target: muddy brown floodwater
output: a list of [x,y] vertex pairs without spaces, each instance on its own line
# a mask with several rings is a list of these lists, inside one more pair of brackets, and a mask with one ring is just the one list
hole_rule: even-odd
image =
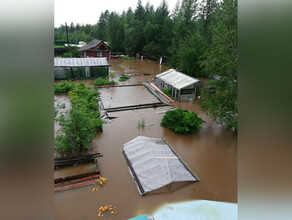
[[[205,200],[219,201],[237,203],[237,135],[230,130],[223,127],[212,120],[204,113],[200,109],[199,105],[188,102],[181,103],[172,103],[173,107],[177,107],[198,112],[199,115],[205,122],[202,129],[198,134],[179,135],[166,128],[159,126],[165,111],[170,109],[170,107],[164,107],[143,109],[132,111],[124,111],[108,113],[113,117],[118,117],[110,123],[103,125],[103,130],[94,141],[94,148],[93,152],[99,152],[103,154],[103,158],[98,158],[99,166],[102,176],[108,178],[108,183],[97,192],[92,192],[92,187],[87,187],[61,192],[55,194],[55,220],[69,220],[98,219],[97,210],[101,205],[111,204],[116,206],[118,210],[118,215],[114,216],[107,216],[103,219],[110,219],[123,220],[147,213],[151,215],[155,210],[168,203],[173,203],[200,199]],[[138,135],[143,135],[149,137],[165,138],[172,146],[178,154],[200,178],[200,182],[192,183],[183,185],[173,184],[168,190],[166,187],[143,196],[139,195],[136,185],[130,175],[128,167],[122,154],[121,145],[136,137]],[[122,97],[130,97],[128,103],[146,102],[143,97],[129,95],[137,90],[135,87],[127,87],[132,89],[122,89],[116,88],[115,92]],[[121,60],[112,60],[112,69],[120,71],[128,66],[132,68],[137,61],[133,62]],[[145,63],[145,71],[142,64],[136,64],[136,69],[127,71],[139,72],[143,71],[155,74],[159,73],[159,65],[148,70]],[[77,167],[66,170],[66,174],[70,175],[76,172],[88,169],[86,166]],[[137,124],[144,118],[147,126],[149,124],[155,124],[138,129]],[[107,89],[102,89],[102,93],[106,96],[110,96],[111,91]]]

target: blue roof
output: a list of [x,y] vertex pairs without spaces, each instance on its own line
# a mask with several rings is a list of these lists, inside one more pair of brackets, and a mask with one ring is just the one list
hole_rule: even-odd
[[149,215],[145,214],[144,215],[136,217],[129,219],[127,220],[148,220],[148,216]]

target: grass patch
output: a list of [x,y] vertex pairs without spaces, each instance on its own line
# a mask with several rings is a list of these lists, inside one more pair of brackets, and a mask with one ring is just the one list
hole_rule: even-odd
[[122,57],[122,59],[127,60],[135,60],[137,58],[133,57]]
[[54,49],[59,48],[65,48],[65,46],[63,45],[54,45]]
[[102,79],[103,78],[99,78],[95,80],[94,83],[95,86],[111,85],[113,85],[118,84],[116,82],[112,80],[113,81],[109,81],[108,78]]

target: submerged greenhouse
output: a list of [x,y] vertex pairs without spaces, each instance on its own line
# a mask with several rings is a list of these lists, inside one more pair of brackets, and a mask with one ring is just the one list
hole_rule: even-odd
[[135,181],[140,195],[144,195],[148,192],[155,190],[168,185],[174,182],[196,182],[200,180],[199,178],[176,153],[172,147],[164,139],[156,138],[150,138],[142,136],[138,136],[130,141],[123,145],[123,150],[122,152],[128,165],[131,175]]

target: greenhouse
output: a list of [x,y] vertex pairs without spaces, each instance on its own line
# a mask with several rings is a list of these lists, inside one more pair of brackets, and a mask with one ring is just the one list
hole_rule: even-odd
[[193,101],[196,95],[197,90],[200,86],[200,80],[191,77],[174,69],[170,69],[157,75],[156,76],[156,85],[161,89],[169,89],[171,96],[175,98],[179,101]]
[[122,152],[127,162],[131,175],[135,181],[140,195],[144,195],[148,192],[155,190],[168,185],[174,182],[196,182],[200,180],[197,176],[182,160],[176,153],[172,147],[167,143],[165,139],[155,138],[150,138],[142,136],[139,136],[123,145],[123,150]]
[[107,58],[102,57],[100,58],[54,58],[54,71],[55,79],[78,79],[99,78],[104,78],[108,77],[109,73],[109,64],[107,60]]

